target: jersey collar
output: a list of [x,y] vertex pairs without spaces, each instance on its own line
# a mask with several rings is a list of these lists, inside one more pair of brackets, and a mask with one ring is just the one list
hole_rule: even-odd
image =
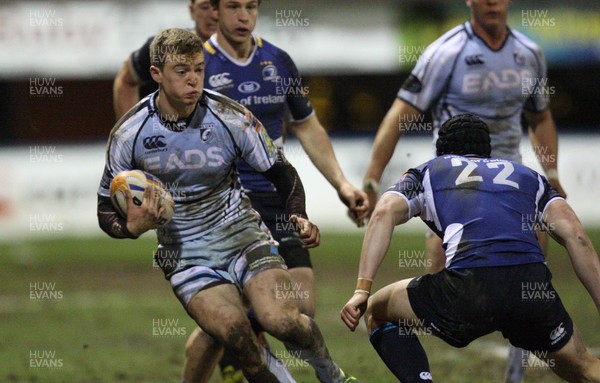
[[190,117],[171,122],[166,119],[167,118],[162,117],[156,105],[156,99],[160,91],[157,90],[149,96],[149,113],[151,116],[155,114],[159,120],[162,126],[169,130],[176,132],[184,131],[188,127],[193,127],[199,124],[203,119],[206,112],[206,97],[204,91]]
[[478,35],[474,30],[472,25],[469,20],[464,24],[466,30],[469,35],[470,36],[474,36],[482,42],[490,51],[494,52],[498,52],[502,50],[511,36],[513,35],[512,31],[507,25],[507,32],[508,32],[505,39],[500,47],[496,50],[492,49],[487,43],[487,42]]
[[252,36],[254,44],[251,53],[247,59],[243,61],[234,58],[225,51],[218,43],[216,38],[216,34],[213,34],[209,39],[210,44],[216,49],[231,62],[241,67],[245,67],[251,64],[251,63],[258,48],[262,46],[262,40],[257,36],[253,34]]

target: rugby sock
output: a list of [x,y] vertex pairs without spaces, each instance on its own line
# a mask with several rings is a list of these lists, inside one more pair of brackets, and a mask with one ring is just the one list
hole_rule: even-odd
[[263,354],[266,365],[270,372],[277,377],[278,381],[282,383],[296,383],[295,381],[289,372],[285,364],[275,356],[267,349],[263,347]]
[[305,349],[300,349],[288,343],[284,343],[290,354],[297,358],[306,362],[312,366],[320,383],[335,383],[342,382],[342,375],[339,367],[329,358],[316,356],[315,353]]
[[509,352],[507,369],[506,370],[504,383],[521,383],[523,379],[524,366],[528,357],[528,353],[522,349],[509,345]]
[[401,383],[417,383],[432,382],[432,379],[427,357],[423,348],[412,328],[404,326],[400,327],[397,323],[389,322],[374,329],[370,335],[370,340],[373,346],[390,371],[398,378]]
[[283,343],[293,356],[306,362],[312,366],[320,383],[343,383],[344,378],[340,369],[333,361],[330,357],[322,336],[317,326],[311,318],[305,317],[309,320],[311,332],[310,338],[314,342],[310,350],[302,346],[285,342]]

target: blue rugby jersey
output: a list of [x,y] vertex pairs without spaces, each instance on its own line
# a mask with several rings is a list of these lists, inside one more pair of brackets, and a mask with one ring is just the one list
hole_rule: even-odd
[[265,172],[276,163],[277,149],[262,125],[248,110],[223,96],[205,89],[190,119],[174,123],[165,122],[155,106],[156,92],[142,100],[119,121],[111,133],[108,144],[105,169],[98,192],[99,196],[108,197],[111,180],[121,171],[139,169],[151,173],[162,181],[173,196],[175,203],[174,216],[171,222],[157,230],[158,241],[160,245],[177,244],[197,239],[219,227],[253,212],[248,199],[242,192],[236,164],[241,157],[258,172]]
[[503,46],[497,51],[491,50],[484,41],[475,34],[470,22],[453,28],[427,47],[398,93],[398,98],[410,104],[423,113],[431,109],[434,126],[433,142],[437,141],[437,131],[444,121],[457,114],[468,113],[477,115],[489,126],[492,146],[492,157],[521,162],[519,147],[522,135],[521,116],[523,109],[535,112],[541,112],[549,106],[548,96],[551,88],[547,87],[547,74],[545,58],[542,51],[537,44],[519,32],[511,29]]
[[535,230],[541,223],[545,208],[554,200],[563,198],[549,184],[545,178],[526,166],[505,160],[478,158],[467,156],[443,155],[405,173],[398,182],[385,192],[400,195],[409,203],[409,217],[419,216],[443,241],[447,268],[459,268],[516,265],[545,261],[536,236]]
[[[248,59],[244,61],[235,60],[223,50],[216,41],[215,34],[204,44],[205,60],[205,88],[219,92],[247,107],[261,122],[277,146],[283,147],[283,128],[284,118],[294,121],[303,121],[315,112],[306,96],[302,82],[295,64],[287,53],[257,36],[253,36],[254,42],[254,48]],[[275,191],[273,185],[263,176],[241,161],[238,167],[244,189],[254,191]]]

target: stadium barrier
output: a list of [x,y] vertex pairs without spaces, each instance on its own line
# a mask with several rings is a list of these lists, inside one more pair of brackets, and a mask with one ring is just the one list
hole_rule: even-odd
[[[36,144],[32,146],[4,147],[0,154],[0,240],[5,241],[62,235],[77,236],[88,236],[101,235],[96,218],[96,194],[103,168],[105,152],[105,144],[60,146]],[[595,152],[600,135],[562,135],[560,142],[559,173],[570,203],[586,226],[600,226],[600,204],[594,199],[600,187],[600,158]],[[338,199],[336,193],[310,161],[297,141],[291,140],[286,145],[287,157],[300,173],[307,193],[307,208],[310,218],[319,225],[322,231],[345,231],[356,230],[346,215],[346,208]],[[382,190],[395,182],[408,167],[419,165],[433,155],[430,135],[426,137],[406,137],[398,144],[394,157],[385,172],[382,182]],[[337,158],[349,180],[355,184],[360,185],[370,157],[372,139],[368,138],[336,138],[333,143]],[[524,137],[522,146],[523,162],[539,171],[540,167],[527,139]],[[424,226],[417,218],[406,225],[407,230],[423,231]]]

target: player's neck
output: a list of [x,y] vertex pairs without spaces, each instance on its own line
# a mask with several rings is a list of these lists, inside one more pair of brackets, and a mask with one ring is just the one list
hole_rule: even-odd
[[251,37],[241,43],[233,40],[226,37],[223,33],[217,32],[216,36],[217,42],[220,48],[224,50],[228,55],[235,59],[240,61],[244,61],[250,57],[253,49],[254,43],[254,39]]
[[173,122],[190,117],[196,108],[196,104],[190,105],[179,105],[163,93],[159,91],[159,93],[156,98],[156,106],[162,118],[169,121]]
[[490,26],[485,26],[480,24],[475,20],[471,19],[471,24],[474,31],[491,49],[496,50],[500,49],[503,45],[508,35],[508,29],[506,24],[501,24]]

